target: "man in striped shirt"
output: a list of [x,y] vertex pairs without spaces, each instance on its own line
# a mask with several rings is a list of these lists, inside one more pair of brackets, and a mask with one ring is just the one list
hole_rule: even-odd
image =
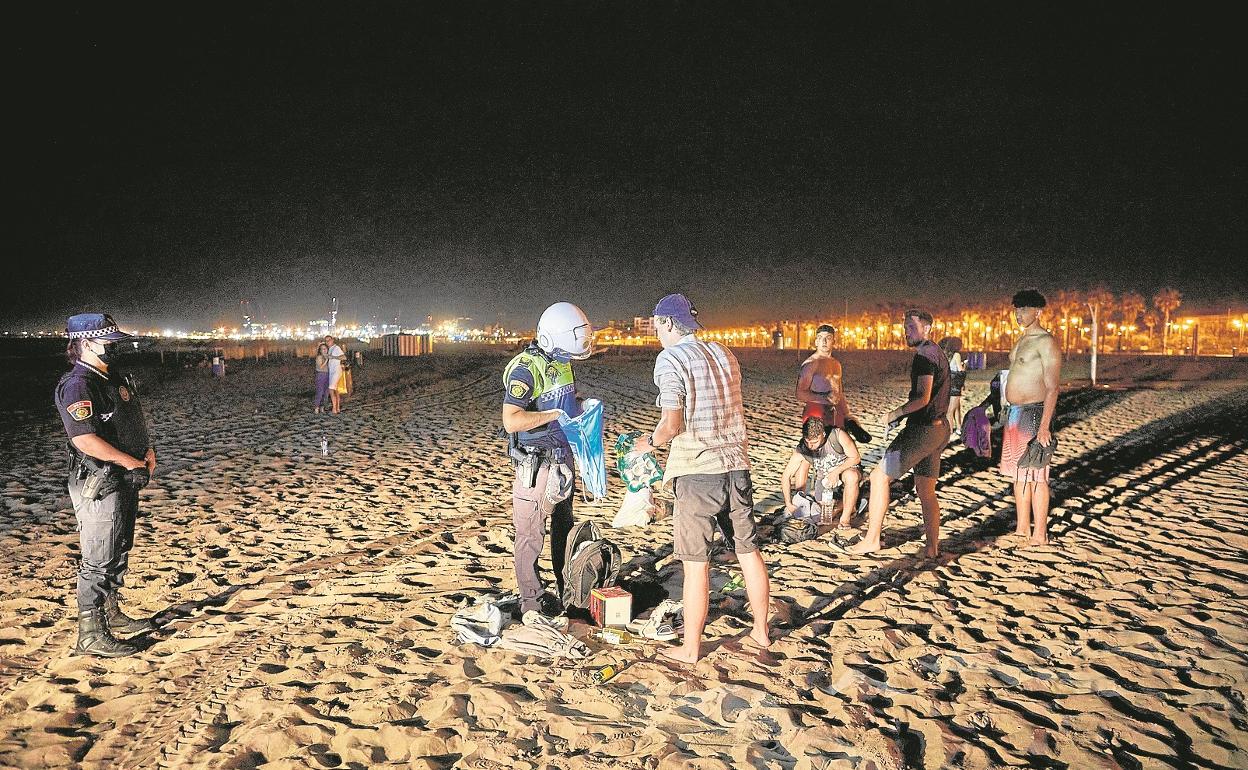
[[682,561],[684,576],[683,590],[684,634],[682,645],[661,652],[666,658],[692,665],[701,658],[701,640],[709,608],[709,557],[716,524],[733,547],[742,570],[754,622],[748,640],[762,648],[769,645],[769,577],[758,547],[757,529],[752,517],[753,495],[738,360],[725,346],[697,339],[697,311],[683,294],[672,294],[659,301],[653,313],[654,328],[663,348],[656,360],[654,376],[662,418],[650,436],[639,439],[634,448],[642,453],[671,442],[664,482],[673,484],[676,501],[674,516],[674,556]]

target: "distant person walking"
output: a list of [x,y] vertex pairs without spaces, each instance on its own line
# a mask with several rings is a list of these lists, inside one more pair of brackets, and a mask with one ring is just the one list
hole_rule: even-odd
[[768,573],[759,551],[756,525],[752,517],[753,495],[738,360],[725,346],[697,339],[697,311],[683,294],[671,294],[658,301],[653,313],[653,324],[663,348],[655,361],[654,376],[662,417],[652,433],[637,440],[634,448],[642,453],[671,442],[664,480],[674,485],[674,556],[683,563],[684,643],[659,653],[672,660],[691,665],[701,658],[701,640],[709,609],[709,560],[716,523],[733,547],[743,575],[754,624],[748,638],[761,647],[768,647],[770,592]]
[[815,338],[815,350],[802,364],[796,391],[797,398],[804,404],[802,419],[803,423],[811,417],[820,419],[824,424],[849,431],[856,440],[866,443],[873,437],[852,417],[843,390],[843,374],[842,365],[831,353],[836,330],[831,324],[822,324],[817,328]]
[[333,414],[338,414],[341,409],[341,396],[340,385],[344,376],[344,366],[345,352],[332,335],[325,335],[324,342],[328,347],[328,384],[331,403],[331,410]]
[[341,368],[342,374],[338,389],[340,396],[348,396],[353,394],[354,365],[353,361],[356,351],[349,350],[346,342],[342,340],[338,340],[338,345],[342,352]]
[[949,363],[950,377],[950,396],[949,405],[946,415],[950,425],[951,437],[956,439],[961,435],[962,411],[961,407],[962,393],[966,378],[966,370],[961,354],[963,343],[959,337],[945,337],[937,344],[945,354]]
[[1060,386],[1061,352],[1055,337],[1040,324],[1041,309],[1047,305],[1045,297],[1035,289],[1027,289],[1014,294],[1015,319],[1024,332],[1011,351],[1005,395],[1009,405],[1006,409],[1000,471],[1013,479],[1017,519],[1016,536],[1030,536],[1031,545],[1047,544],[1047,521],[1050,502],[1049,468],[1056,446],[1056,438],[1050,432]]
[[927,541],[926,555],[933,558],[939,554],[939,506],[935,490],[940,471],[940,458],[948,443],[949,427],[946,416],[950,385],[949,365],[944,353],[930,338],[933,319],[925,310],[911,309],[904,314],[904,327],[907,343],[916,350],[910,368],[910,394],[907,403],[887,413],[882,421],[890,427],[905,417],[906,425],[889,445],[882,460],[870,474],[868,530],[861,540],[848,548],[851,553],[864,555],[881,549],[882,522],[890,502],[890,483],[913,468],[915,490],[921,502]]
[[329,370],[329,352],[330,346],[323,341],[318,345],[315,357],[315,383],[316,393],[314,403],[314,413],[318,414],[322,413],[324,403],[329,392],[330,375]]
[[109,370],[115,363],[115,342],[132,339],[105,313],[85,313],[67,319],[67,356],[73,367],[56,385],[55,403],[70,443],[68,490],[78,524],[80,563],[77,581],[78,633],[75,653],[106,657],[120,657],[134,654],[138,648],[117,638],[128,637],[154,630],[154,623],[125,615],[120,606],[120,594],[128,568],[128,555],[133,546],[140,490],[148,483],[156,465],[156,455],[140,403],[135,380]]

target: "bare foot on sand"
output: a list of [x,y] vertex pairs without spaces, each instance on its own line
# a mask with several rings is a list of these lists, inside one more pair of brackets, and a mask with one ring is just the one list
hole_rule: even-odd
[[699,655],[695,653],[690,653],[685,650],[683,646],[679,646],[660,649],[658,653],[660,657],[685,666],[695,666],[699,659]]
[[762,631],[755,629],[742,640],[743,646],[765,649],[769,647],[771,642],[768,632]]
[[856,555],[865,555],[877,552],[881,547],[877,544],[870,544],[867,540],[863,539],[845,549],[845,552]]

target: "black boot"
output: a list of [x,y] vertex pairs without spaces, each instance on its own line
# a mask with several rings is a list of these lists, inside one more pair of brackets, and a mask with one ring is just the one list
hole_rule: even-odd
[[110,632],[115,635],[128,637],[152,631],[157,627],[149,620],[142,620],[129,617],[122,612],[119,605],[119,598],[117,593],[109,593],[105,599],[104,610],[105,617]]
[[116,639],[111,634],[105,621],[103,608],[94,608],[78,614],[79,633],[74,652],[78,654],[85,654],[108,658],[129,656],[137,652],[137,648]]

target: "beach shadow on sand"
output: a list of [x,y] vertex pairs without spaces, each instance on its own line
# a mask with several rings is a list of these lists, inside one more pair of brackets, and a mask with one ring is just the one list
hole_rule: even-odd
[[[1093,449],[1054,468],[1055,505],[1078,500],[1091,500],[1099,505],[1075,517],[1068,514],[1050,516],[1050,540],[1080,529],[1098,530],[1097,521],[1106,510],[1125,505],[1174,486],[1248,450],[1248,412],[1242,408],[1242,390],[1146,424],[1118,438],[1112,446]],[[789,623],[778,624],[779,638],[818,621],[835,621],[873,597],[889,591],[899,591],[918,575],[956,561],[961,556],[982,550],[1015,527],[1013,506],[1005,511],[988,517],[951,539],[942,541],[940,557],[906,556],[873,566],[867,574],[848,581],[804,611],[796,612]],[[1143,468],[1160,455],[1181,448],[1200,438],[1213,440],[1189,453],[1178,467],[1163,467],[1145,473],[1125,487],[1108,483],[1126,473]],[[971,506],[942,511],[942,522],[969,517],[1013,496],[1008,489]],[[886,548],[923,540],[923,526],[915,525],[886,534]],[[1106,531],[1099,535],[1112,544],[1112,535]]]
[[[1050,520],[1051,539],[1082,529],[1097,531],[1099,513],[1111,506],[1127,505],[1186,480],[1245,451],[1248,446],[1248,414],[1237,407],[1243,393],[1235,392],[1139,427],[1118,438],[1111,446],[1097,448],[1053,468],[1054,506],[1076,501],[1092,504],[1091,510],[1053,515]],[[954,562],[963,555],[983,550],[1014,528],[1013,506],[982,520],[942,544],[942,553],[936,560],[917,555],[867,563],[869,572],[845,583],[804,610],[794,608],[791,617],[777,625],[778,638],[813,623],[836,620],[879,593],[901,589],[920,574]],[[320,559],[279,575],[269,575],[250,583],[224,586],[215,594],[166,608],[154,615],[159,627],[150,637],[152,644],[190,625],[203,610],[224,605],[238,592],[271,584],[275,590],[297,590],[299,583],[289,578],[325,567]],[[639,615],[669,595],[663,584],[681,567],[676,561],[659,570],[657,566],[672,555],[671,544],[630,559],[620,570],[621,581],[634,595],[634,613]],[[1126,397],[1126,392],[1088,389],[1064,393],[1059,402],[1059,429],[1109,407]],[[1178,469],[1167,467],[1146,473],[1125,487],[1109,484],[1123,474],[1145,466],[1161,454],[1181,448],[1198,439],[1215,439],[1191,451]],[[945,460],[951,469],[941,478],[944,487],[983,472],[996,472],[987,460],[963,451]],[[942,522],[962,520],[993,509],[1013,495],[1009,488],[970,505],[943,509]],[[886,531],[885,548],[923,541],[921,524]],[[399,545],[410,536],[401,535],[365,545],[355,553],[367,556]],[[735,562],[716,561],[721,566],[732,566]]]
[[[1142,466],[1158,454],[1181,447],[1197,436],[1244,434],[1244,428],[1225,421],[1226,405],[1234,401],[1234,394],[1139,427],[1119,439],[1112,448],[1099,448],[1053,468],[1054,505],[1101,487],[1126,471]],[[948,564],[964,554],[982,550],[1015,528],[1013,508],[992,516],[951,539],[941,541],[942,554],[934,560],[921,555],[903,557],[873,566],[868,575],[847,582],[788,623],[777,627],[791,631],[817,621],[835,619],[885,590],[899,589],[920,573]],[[664,573],[679,569],[679,563],[670,564],[656,574],[657,565],[672,554],[671,544],[632,558],[620,569],[621,581],[634,595],[633,614],[641,614],[666,597]],[[1055,430],[1089,418],[1130,396],[1129,389],[1086,388],[1064,391],[1059,397]],[[981,458],[966,448],[942,460],[947,469],[939,481],[943,488],[983,473],[996,473],[997,459]],[[1173,485],[1244,450],[1242,439],[1237,447],[1222,452],[1198,451],[1205,459],[1190,466],[1184,473],[1154,484],[1146,476],[1122,502],[1135,502],[1139,497]],[[969,506],[942,509],[942,523],[969,518],[1012,498],[1012,489],[1006,489]],[[885,531],[885,549],[923,540],[924,534],[921,524]],[[1050,539],[1080,527],[1095,527],[1094,517],[1082,517],[1077,523],[1071,516],[1050,516]],[[895,481],[890,508],[914,498],[911,474]],[[756,510],[776,509],[783,503],[778,491],[756,503]],[[866,500],[870,487],[864,476],[859,500]],[[716,564],[732,567],[735,561]],[[853,601],[837,602],[848,595]],[[741,618],[749,615],[743,605]]]

